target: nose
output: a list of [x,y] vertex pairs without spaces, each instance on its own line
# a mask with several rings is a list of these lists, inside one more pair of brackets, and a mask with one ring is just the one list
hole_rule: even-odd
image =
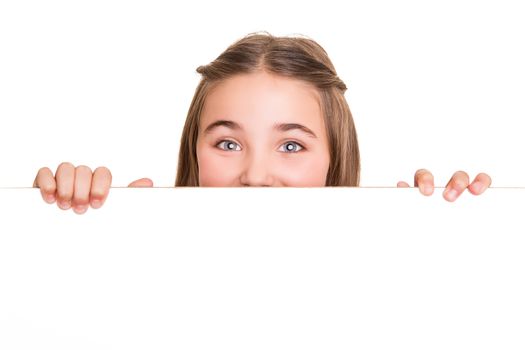
[[274,186],[274,178],[272,172],[271,165],[266,156],[262,155],[253,155],[247,160],[240,178],[241,186],[255,186],[259,187],[264,186]]

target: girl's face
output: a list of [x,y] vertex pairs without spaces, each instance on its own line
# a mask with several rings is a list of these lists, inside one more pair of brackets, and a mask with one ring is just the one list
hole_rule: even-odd
[[304,81],[263,72],[237,75],[221,82],[212,89],[206,98],[200,121],[197,143],[197,152],[200,186],[226,187],[231,186],[286,186],[295,187],[324,186],[329,166],[330,158],[326,131],[320,105],[320,97],[315,87]]

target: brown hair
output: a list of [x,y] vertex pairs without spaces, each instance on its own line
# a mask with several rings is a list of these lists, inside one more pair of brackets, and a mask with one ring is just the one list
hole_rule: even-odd
[[347,88],[343,81],[338,77],[334,67],[325,50],[313,40],[300,37],[276,37],[266,33],[256,33],[247,36],[228,47],[219,57],[209,64],[196,68],[202,76],[190,106],[184,127],[180,146],[176,182],[175,186],[199,186],[199,174],[196,150],[197,139],[199,132],[200,117],[207,95],[215,84],[237,74],[256,72],[262,70],[279,75],[299,79],[310,83],[318,89],[329,142],[330,163],[325,186],[359,186],[360,158],[357,136],[352,116],[344,95]]

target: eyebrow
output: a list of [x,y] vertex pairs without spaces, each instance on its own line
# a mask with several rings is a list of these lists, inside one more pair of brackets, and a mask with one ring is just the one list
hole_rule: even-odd
[[237,123],[232,121],[226,120],[219,120],[212,123],[204,130],[204,134],[206,134],[210,133],[215,129],[220,126],[223,126],[229,128],[233,130],[242,130],[242,127]]
[[[312,130],[305,126],[300,124],[294,123],[276,123],[273,128],[278,131],[285,132],[292,130],[298,130],[303,132],[309,136],[313,138],[317,138],[316,134]],[[229,120],[217,120],[205,128],[204,133],[205,134],[211,133],[217,127],[221,126],[235,130],[242,130],[242,127],[237,123],[233,121]]]
[[299,130],[305,133],[310,137],[314,138],[318,138],[317,137],[313,131],[305,126],[300,124],[294,123],[279,123],[281,124],[276,124],[274,125],[274,129],[284,132],[291,130]]

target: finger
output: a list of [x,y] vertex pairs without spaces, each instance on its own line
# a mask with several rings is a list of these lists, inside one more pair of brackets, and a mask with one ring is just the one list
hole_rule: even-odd
[[104,203],[109,193],[111,185],[112,180],[112,176],[110,170],[105,167],[99,167],[94,172],[91,186],[91,190],[90,199],[92,208],[97,209],[101,207]]
[[434,178],[433,174],[429,171],[425,169],[421,169],[417,170],[414,176],[414,186],[418,187],[420,191],[423,195],[429,196],[433,194],[434,190]]
[[143,178],[134,181],[127,186],[130,187],[153,187],[153,182],[151,179],[147,178]]
[[87,211],[89,203],[89,199],[92,179],[92,172],[90,168],[84,165],[76,166],[75,173],[74,190],[73,195],[72,204],[74,212],[78,214],[82,214]]
[[452,202],[456,200],[463,192],[467,188],[469,184],[469,178],[468,174],[463,171],[458,171],[454,174],[450,180],[447,184],[445,189],[443,193],[444,198],[448,201]]
[[57,191],[57,203],[60,209],[66,210],[70,208],[74,190],[75,167],[71,163],[62,163],[58,166],[55,177],[56,177]]
[[51,170],[46,167],[42,167],[38,172],[34,182],[33,187],[40,188],[40,191],[43,198],[47,203],[51,204],[55,202],[56,198],[55,194],[56,190],[56,182],[53,174]]
[[484,173],[479,173],[476,177],[468,187],[469,191],[473,194],[475,195],[479,195],[481,194],[491,185],[492,181],[490,176]]
[[399,181],[397,184],[397,187],[400,188],[406,188],[410,187],[409,184],[403,181]]

